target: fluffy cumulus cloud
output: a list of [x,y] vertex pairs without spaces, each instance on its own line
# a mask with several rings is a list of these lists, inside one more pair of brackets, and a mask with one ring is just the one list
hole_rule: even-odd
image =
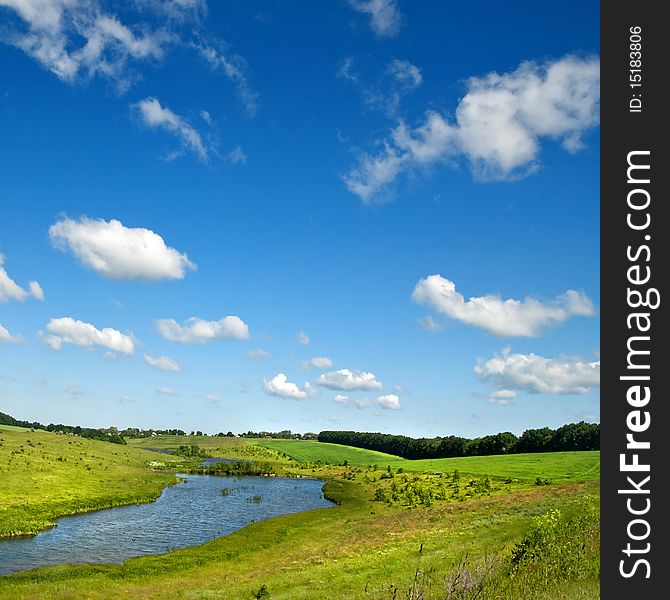
[[370,19],[370,25],[374,33],[380,37],[390,37],[397,34],[401,25],[402,17],[396,0],[350,0],[350,5],[358,12],[369,15]]
[[489,403],[503,406],[508,404],[509,400],[515,398],[517,395],[517,390],[512,390],[502,389],[494,392],[489,395]]
[[388,394],[380,396],[376,399],[377,404],[383,409],[396,410],[400,410],[400,401],[399,397],[395,394]]
[[352,398],[346,395],[339,394],[334,397],[334,402],[343,406],[353,406],[359,409],[363,409],[375,406],[384,410],[400,410],[400,400],[398,395],[394,394],[389,394],[378,396],[374,401],[368,398]]
[[305,345],[309,345],[310,341],[310,340],[309,336],[302,330],[296,334],[296,338],[300,344]]
[[559,140],[567,151],[574,152],[581,148],[583,134],[599,124],[599,61],[597,57],[582,58],[569,55],[555,61],[542,64],[527,61],[514,71],[500,75],[494,72],[479,78],[468,79],[466,93],[459,102],[452,119],[436,112],[428,112],[423,122],[414,128],[401,121],[381,143],[382,150],[375,154],[363,154],[359,162],[344,178],[347,188],[366,202],[381,201],[388,195],[388,187],[401,173],[438,164],[456,164],[461,156],[468,161],[476,177],[483,180],[508,180],[526,175],[537,169],[541,138]]
[[97,346],[126,355],[132,354],[134,350],[134,343],[133,338],[112,328],[97,329],[94,325],[67,317],[51,319],[46,328],[48,333],[39,332],[39,335],[45,344],[56,350],[60,350],[63,343],[73,344],[91,350]]
[[196,154],[201,161],[205,162],[209,161],[209,153],[200,133],[182,117],[178,115],[168,108],[162,105],[157,98],[151,97],[142,100],[134,105],[143,124],[151,128],[162,129],[177,138],[183,148]]
[[238,317],[233,315],[223,317],[217,321],[209,321],[194,317],[188,318],[182,326],[173,319],[160,319],[156,321],[156,326],[160,334],[164,339],[187,344],[196,343],[206,343],[213,340],[240,339],[249,339],[248,325]]
[[349,391],[360,390],[364,391],[375,390],[379,390],[383,388],[383,384],[375,378],[374,373],[357,370],[341,369],[339,370],[322,374],[316,380],[317,385],[333,390]]
[[171,358],[166,356],[155,356],[148,354],[144,354],[144,360],[146,364],[158,370],[170,372],[180,372],[181,368],[178,362]]
[[85,266],[93,269],[101,275],[110,279],[134,279],[152,281],[184,278],[187,269],[195,269],[196,265],[191,262],[186,255],[166,245],[162,237],[149,229],[126,227],[117,220],[90,219],[83,217],[78,220],[65,218],[52,225],[49,229],[49,235],[53,245],[62,250],[71,252]]
[[584,394],[600,386],[600,361],[591,362],[575,357],[548,358],[532,354],[511,353],[508,348],[501,353],[488,360],[480,359],[474,369],[479,378],[494,385],[499,391],[498,395],[492,394],[493,399],[504,400],[515,396],[518,391],[524,391],[535,394],[540,393],[567,394]]
[[38,282],[34,281],[29,282],[27,289],[22,288],[10,277],[4,267],[5,257],[0,253],[0,302],[7,302],[13,300],[23,302],[26,298],[31,297],[40,300],[44,300],[44,294],[42,289]]
[[266,394],[285,398],[302,399],[306,398],[308,394],[308,391],[305,386],[301,389],[296,383],[290,382],[284,373],[279,373],[269,380],[263,378],[263,388]]
[[19,343],[23,341],[23,338],[20,336],[11,334],[0,322],[0,344],[7,343]]
[[82,77],[92,77],[98,75],[114,80],[122,90],[127,88],[135,76],[129,70],[129,64],[160,59],[164,54],[165,46],[172,41],[172,36],[164,29],[151,30],[146,23],[133,27],[123,22],[115,15],[105,11],[101,3],[96,0],[0,0],[0,16],[5,22],[0,39],[20,49],[62,80],[72,82]]
[[573,316],[591,316],[595,314],[595,309],[591,300],[579,292],[570,289],[547,304],[532,298],[527,298],[522,301],[514,299],[503,299],[496,295],[472,297],[467,300],[457,291],[454,282],[439,275],[432,275],[420,281],[413,290],[412,299],[417,303],[430,306],[437,311],[451,318],[472,326],[479,327],[495,335],[502,336],[533,337],[540,335],[543,328],[561,323]]
[[323,369],[327,369],[332,367],[333,363],[331,359],[327,357],[315,357],[301,363],[300,367],[304,369],[312,368]]

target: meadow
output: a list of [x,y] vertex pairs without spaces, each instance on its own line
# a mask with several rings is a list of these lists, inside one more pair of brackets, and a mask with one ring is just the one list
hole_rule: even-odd
[[333,464],[343,464],[345,460],[350,465],[365,466],[369,465],[420,472],[451,472],[457,469],[462,473],[477,475],[488,475],[494,477],[510,477],[522,480],[548,479],[552,481],[587,481],[599,478],[600,451],[564,452],[502,455],[418,460],[409,460],[380,452],[314,441],[288,440],[262,440],[259,445],[284,454],[300,462],[321,462]]
[[36,430],[0,425],[0,537],[33,534],[54,524],[55,518],[87,511],[155,500],[165,486],[178,481],[174,476],[155,473],[147,467],[158,455],[126,446]]
[[[197,445],[213,455],[272,461],[280,474],[323,478],[325,495],[339,504],[335,507],[279,517],[250,525],[230,535],[199,546],[161,555],[130,559],[122,565],[71,565],[43,568],[0,578],[0,598],[218,598],[235,600],[259,598],[288,599],[447,599],[537,598],[592,599],[599,595],[598,452],[443,459],[421,463],[359,449],[296,440],[259,440],[187,436],[187,443]],[[154,438],[132,442],[131,448],[113,446],[108,452],[138,453],[136,467],[141,469],[142,447],[171,449],[185,443],[183,435],[173,440]],[[58,476],[63,465],[58,462],[53,476]],[[169,477],[149,472],[149,478]]]

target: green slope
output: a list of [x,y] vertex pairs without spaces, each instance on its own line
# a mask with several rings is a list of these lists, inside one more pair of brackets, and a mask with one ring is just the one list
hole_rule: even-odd
[[0,425],[0,537],[34,533],[53,524],[56,517],[107,507],[149,501],[158,497],[165,486],[175,481],[174,477],[152,472],[148,464],[160,455],[116,444],[35,430]]
[[374,465],[385,468],[390,465],[394,469],[402,468],[406,471],[423,472],[453,472],[456,468],[462,473],[503,478],[510,477],[521,480],[533,481],[538,477],[558,482],[599,480],[600,451],[519,454],[418,460],[408,460],[395,456],[369,450],[313,441],[291,440],[263,440],[256,442],[260,445],[284,453],[299,462],[321,462],[333,464],[341,464],[346,460],[348,464],[360,466]]

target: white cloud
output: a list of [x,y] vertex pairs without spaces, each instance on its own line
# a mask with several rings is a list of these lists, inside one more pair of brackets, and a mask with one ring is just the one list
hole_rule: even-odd
[[379,406],[383,409],[398,410],[400,409],[400,401],[398,396],[394,394],[386,394],[378,397],[376,401]]
[[208,394],[204,396],[205,400],[210,403],[218,403],[221,401],[220,397],[215,394]]
[[196,129],[181,117],[168,108],[161,105],[160,101],[156,98],[152,97],[148,97],[133,105],[138,112],[144,124],[152,128],[160,128],[166,130],[177,138],[181,143],[183,148],[194,152],[202,162],[207,162],[209,158],[209,154],[201,135]]
[[211,116],[209,112],[205,110],[201,110],[200,113],[201,118],[209,125],[211,125],[212,124],[212,120]]
[[522,301],[511,299],[504,300],[495,295],[472,297],[467,300],[457,291],[453,282],[437,274],[421,279],[413,291],[412,298],[417,303],[430,306],[442,314],[471,326],[479,327],[495,335],[504,336],[534,337],[540,335],[544,327],[560,324],[572,316],[591,316],[595,314],[595,309],[591,300],[582,293],[570,289],[549,303],[543,303],[532,298],[527,298]]
[[514,399],[517,395],[517,390],[512,390],[502,389],[494,392],[489,395],[489,403],[504,406],[508,404],[509,399]]
[[423,329],[427,331],[434,332],[440,331],[445,328],[439,323],[434,320],[432,316],[429,315],[424,317],[419,320],[419,324]]
[[179,21],[194,21],[206,15],[207,11],[207,4],[206,0],[133,0],[141,8],[148,8],[153,10],[160,16],[164,16]]
[[160,319],[155,322],[160,335],[165,339],[182,343],[206,343],[215,339],[249,339],[248,325],[236,316],[226,316],[216,321],[207,321],[196,317],[192,317],[186,320],[183,326],[178,324],[174,319]]
[[34,281],[29,282],[27,290],[21,287],[13,280],[9,276],[3,266],[5,261],[4,255],[0,254],[0,302],[6,302],[12,300],[23,302],[27,297],[32,297],[38,300],[44,300],[44,293],[38,282]]
[[252,90],[248,80],[248,67],[244,58],[239,55],[229,52],[225,44],[219,43],[217,48],[205,43],[192,44],[196,50],[207,62],[214,71],[222,71],[227,78],[236,85],[238,95],[247,113],[252,117],[256,115],[258,108],[258,94]]
[[269,358],[271,355],[271,353],[261,348],[246,351],[246,357],[253,359],[260,359]]
[[233,150],[226,155],[226,159],[229,163],[234,164],[246,164],[247,157],[242,148],[238,144]]
[[163,395],[174,396],[178,394],[171,388],[166,386],[165,386],[158,386],[155,391],[159,394]]
[[507,399],[501,399],[493,398],[493,396],[489,397],[489,403],[501,406],[505,406],[509,403]]
[[45,343],[55,350],[59,350],[63,343],[68,343],[92,350],[96,345],[124,354],[132,354],[134,350],[134,343],[132,338],[113,328],[104,328],[100,330],[91,324],[76,320],[69,317],[50,319],[46,328],[49,334],[38,333]]
[[367,398],[351,398],[348,396],[339,394],[335,396],[334,401],[336,403],[343,406],[355,406],[358,410],[362,409],[372,406],[372,401]]
[[320,369],[327,369],[332,367],[333,363],[331,359],[327,357],[315,357],[301,363],[300,368],[306,369],[312,367]]
[[515,398],[517,395],[517,391],[513,390],[502,389],[497,391],[490,394],[490,398],[495,399],[506,399],[504,400]]
[[114,80],[121,90],[127,88],[133,78],[127,67],[130,60],[138,61],[155,60],[162,57],[165,47],[171,40],[171,36],[163,30],[149,31],[145,24],[135,32],[115,16],[104,12],[100,3],[96,0],[0,0],[0,6],[8,9],[22,21],[22,26],[8,19],[2,37],[4,41],[22,50],[62,80],[71,83],[83,75],[90,77],[98,75]]
[[77,396],[86,395],[88,392],[80,387],[78,386],[69,386],[63,389],[63,391],[73,396]]
[[370,25],[374,33],[380,37],[390,37],[396,35],[400,29],[401,21],[401,14],[396,0],[350,0],[351,5],[357,12],[370,15]]
[[316,379],[316,384],[334,390],[350,391],[357,390],[377,390],[383,388],[383,384],[376,380],[374,373],[357,370],[341,369],[336,371],[323,374]]
[[533,354],[513,354],[506,348],[502,353],[486,361],[480,359],[474,369],[475,373],[483,380],[492,383],[501,393],[493,399],[510,399],[512,393],[523,390],[532,393],[575,394],[584,394],[600,386],[600,361],[589,362],[577,357],[562,357],[558,359],[547,358]]
[[403,172],[440,163],[456,163],[461,156],[468,161],[476,177],[485,180],[508,180],[527,175],[536,169],[541,137],[559,140],[567,151],[573,152],[582,147],[582,134],[599,123],[599,61],[598,57],[582,58],[568,55],[558,60],[540,65],[532,62],[523,63],[517,70],[501,75],[494,72],[479,78],[470,78],[467,83],[467,92],[457,106],[453,120],[434,112],[427,112],[424,122],[413,130],[402,121],[382,143],[383,149],[375,155],[363,154],[358,163],[344,178],[346,186],[364,202],[383,201],[391,183]]
[[18,335],[13,335],[4,327],[0,323],[0,344],[5,343],[21,343],[23,340],[22,336]]
[[337,78],[351,83],[361,94],[363,101],[367,108],[384,112],[388,117],[395,117],[403,97],[420,86],[423,80],[420,69],[409,61],[395,59],[386,65],[373,83],[367,83],[363,77],[353,69],[353,58],[347,57],[341,62],[336,74]]
[[296,337],[299,343],[303,345],[309,345],[310,341],[310,339],[308,335],[304,333],[305,332],[301,330],[297,335],[296,333]]
[[174,360],[166,356],[155,356],[147,354],[144,354],[144,360],[146,364],[158,370],[173,372],[180,372],[182,367]]
[[111,279],[136,279],[154,281],[169,279],[182,279],[187,269],[195,269],[196,265],[191,262],[186,255],[166,245],[162,237],[149,229],[125,227],[122,223],[114,219],[107,221],[101,219],[96,220],[83,217],[78,220],[65,218],[57,222],[49,228],[49,235],[53,245],[63,250],[70,250],[82,264]]
[[336,73],[337,78],[346,80],[351,81],[355,83],[358,82],[358,75],[354,72],[353,67],[353,58],[347,56],[341,63]]
[[420,69],[415,65],[405,60],[394,59],[387,67],[387,72],[395,79],[399,82],[410,87],[417,87],[421,84],[423,80]]
[[305,388],[301,389],[297,384],[288,381],[287,376],[283,373],[279,373],[272,378],[271,380],[263,379],[263,388],[266,394],[287,398],[300,399],[306,398],[308,393]]

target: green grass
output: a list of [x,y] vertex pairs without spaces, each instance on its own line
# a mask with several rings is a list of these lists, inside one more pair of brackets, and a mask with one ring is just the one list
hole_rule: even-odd
[[400,509],[373,506],[360,485],[349,482],[335,481],[328,492],[342,503],[338,507],[285,516],[251,525],[230,535],[200,546],[163,555],[131,559],[123,565],[71,566],[51,567],[0,578],[0,598],[29,598],[51,599],[82,598],[215,598],[235,600],[251,599],[264,583],[274,599],[312,599],[316,600],[370,598],[391,600],[397,587],[399,599],[412,587],[417,569],[432,573],[431,598],[445,598],[444,580],[459,564],[463,556],[478,557],[493,553],[505,554],[518,538],[533,527],[533,517],[593,490],[593,484],[531,489],[524,492],[426,508]]
[[[597,597],[599,560],[593,520],[575,527],[572,517],[591,514],[581,509],[586,497],[597,503],[599,482],[576,483],[580,478],[597,477],[598,453],[563,453],[559,456],[536,455],[526,464],[524,456],[410,461],[352,448],[301,441],[188,438],[190,442],[222,455],[260,452],[261,457],[273,456],[278,469],[292,474],[326,478],[325,492],[338,506],[285,516],[256,523],[206,544],[161,555],[130,559],[122,565],[66,565],[38,569],[0,578],[0,599],[161,598],[252,600],[264,584],[273,600],[385,599],[445,600],[450,580],[475,582],[481,589],[458,589],[450,598],[531,598],[577,600]],[[559,509],[565,529],[555,528],[552,544],[544,544],[536,532],[543,522],[541,516]],[[555,568],[565,539],[573,539],[590,553],[569,555],[571,569]],[[548,548],[543,556],[526,553],[533,558],[511,572],[515,548],[526,541],[526,546]],[[536,487],[532,481],[541,467],[563,483]],[[177,447],[184,444],[185,437],[152,440],[145,447]],[[457,466],[462,476],[454,480],[452,461],[468,461],[469,469]],[[504,483],[511,476],[505,467],[523,475],[518,482]],[[480,583],[476,581],[482,565],[492,565]],[[440,474],[434,463],[446,465],[450,475]],[[110,448],[111,452],[123,450],[147,455],[136,448]],[[420,472],[418,463],[430,464],[429,472]],[[394,464],[393,478],[385,465]],[[480,485],[490,476],[490,487]],[[155,454],[148,456],[162,461],[164,457]],[[84,440],[63,437],[64,442]],[[337,465],[347,459],[351,466]]]
[[258,460],[271,461],[277,463],[286,463],[280,452],[258,445],[256,439],[212,436],[157,436],[149,438],[136,438],[127,440],[128,444],[133,447],[157,450],[175,450],[182,446],[188,446],[195,445],[207,452],[211,457],[245,460]]
[[0,425],[0,537],[32,534],[54,524],[54,519],[61,516],[120,505],[151,501],[158,497],[165,486],[175,481],[174,477],[152,472],[147,465],[156,458],[164,460],[158,455],[116,444],[71,436]]
[[237,449],[249,445],[248,439],[244,438],[232,437],[176,435],[160,435],[160,436],[137,438],[127,438],[127,444],[134,447],[157,450],[175,449],[182,445],[196,445],[209,450],[223,449],[224,450]]
[[360,466],[375,465],[384,468],[389,465],[394,469],[402,468],[406,471],[427,472],[452,472],[457,469],[462,473],[502,478],[507,477],[528,481],[533,481],[538,477],[556,482],[583,481],[599,480],[600,451],[540,453],[416,460],[409,460],[383,453],[333,444],[312,441],[290,440],[260,440],[258,444],[285,454],[300,462],[321,462],[333,464],[341,464],[346,460],[348,464]]

